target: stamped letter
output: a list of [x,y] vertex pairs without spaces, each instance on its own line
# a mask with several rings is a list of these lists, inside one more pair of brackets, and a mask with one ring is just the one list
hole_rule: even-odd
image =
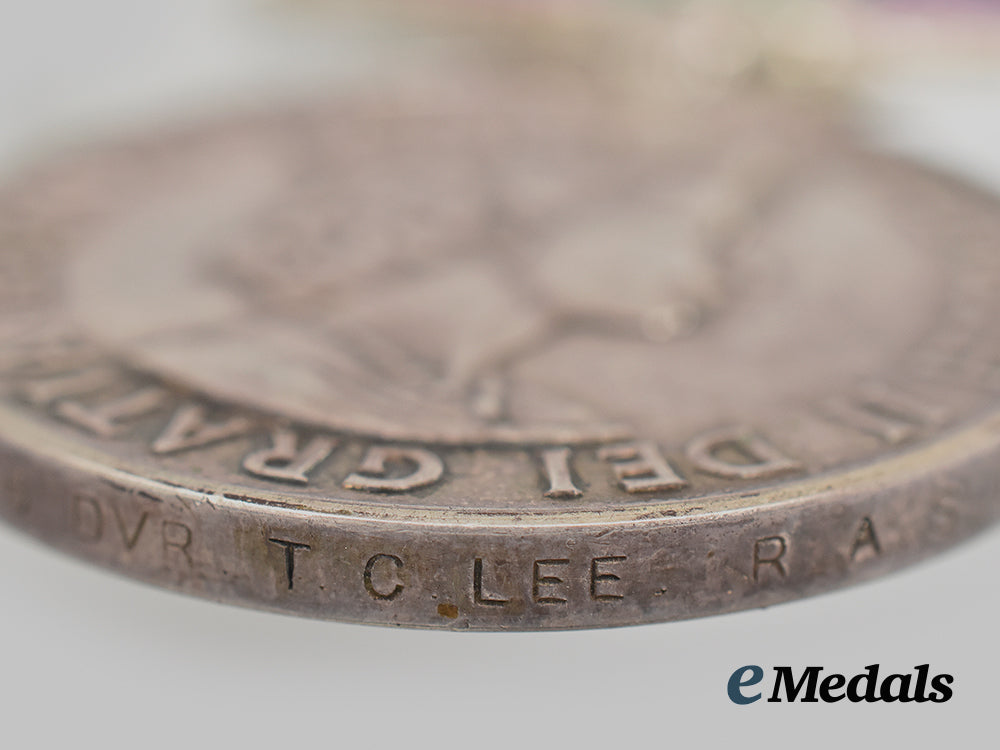
[[881,548],[872,520],[868,517],[864,517],[855,535],[852,545],[850,555],[852,561],[857,560],[859,556],[866,550],[870,550],[871,554],[877,556],[881,554]]
[[134,529],[130,530],[119,508],[116,504],[112,503],[112,514],[114,517],[122,540],[127,551],[132,551],[138,542],[144,528],[148,519],[148,512],[143,511],[136,522]]
[[183,523],[172,521],[164,521],[162,529],[162,537],[165,557],[171,550],[181,555],[189,566],[193,564],[190,549],[193,539],[192,529]]
[[569,559],[545,559],[534,561],[532,595],[536,602],[546,604],[564,604],[568,601],[563,595],[564,579],[556,574],[556,570],[569,564]]
[[504,606],[509,601],[499,596],[484,593],[483,582],[483,570],[484,568],[483,559],[477,557],[474,562],[473,577],[473,596],[475,604],[486,606]]
[[301,550],[309,551],[312,547],[310,545],[277,538],[269,538],[268,541],[284,549],[284,554],[285,570],[288,590],[294,589],[294,576],[296,559],[295,555],[296,551]]
[[773,567],[781,577],[787,577],[787,571],[782,560],[787,551],[787,542],[784,536],[773,536],[757,540],[754,546],[753,561],[753,577],[755,582],[759,580],[761,568],[766,566]]
[[[364,585],[369,594],[376,600],[390,601],[396,599],[404,589],[404,585],[398,581],[398,573],[403,567],[403,561],[395,555],[381,553],[373,556],[367,562],[364,573]],[[373,578],[379,577],[380,583],[385,582],[391,584],[392,588],[386,592],[389,586],[377,587]],[[389,570],[376,576],[376,568]]]
[[103,535],[103,515],[101,507],[97,501],[88,497],[76,497],[73,502],[72,509],[72,527],[77,536],[82,540],[95,542],[100,540]]
[[591,564],[590,576],[591,580],[590,585],[591,598],[597,601],[607,601],[622,600],[624,596],[613,589],[613,584],[622,580],[619,575],[607,571],[606,567],[624,562],[628,559],[624,556],[606,556],[592,559]]

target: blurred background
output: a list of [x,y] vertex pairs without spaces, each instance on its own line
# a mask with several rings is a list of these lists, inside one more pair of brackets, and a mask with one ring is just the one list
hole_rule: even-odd
[[[883,581],[778,608],[690,622],[607,631],[533,634],[467,634],[403,631],[315,622],[224,607],[151,589],[77,563],[0,526],[0,743],[7,747],[295,747],[656,747],[727,740],[751,747],[839,747],[890,740],[901,748],[970,743],[993,730],[993,704],[1000,696],[996,664],[1000,611],[994,571],[1000,568],[1000,532],[989,532],[965,547]],[[434,3],[432,20],[392,8],[304,1],[178,0],[164,4],[137,0],[0,0],[0,175],[76,145],[120,133],[162,128],[236,109],[258,109],[316,94],[417,56],[433,59],[463,40],[469,27],[516,19],[528,3]],[[688,3],[691,20],[682,42],[696,84],[723,86],[741,74],[740,55],[705,54],[753,42],[767,48],[774,84],[836,91],[872,147],[892,150],[1000,192],[1000,50],[991,34],[993,3],[854,3],[829,10],[823,3],[744,3],[741,12],[763,20],[758,27],[711,21],[719,3]],[[904,673],[919,663],[955,675],[955,698],[946,705],[732,705],[726,697],[727,677],[741,665],[815,665],[851,674],[872,663]],[[642,3],[603,4],[556,2],[573,34],[621,11],[641,19]]]

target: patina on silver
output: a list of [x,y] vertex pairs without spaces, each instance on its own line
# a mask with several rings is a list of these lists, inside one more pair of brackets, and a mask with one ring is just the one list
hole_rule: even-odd
[[954,544],[995,520],[1000,467],[998,308],[1000,213],[991,199],[922,170],[863,151],[828,112],[750,90],[662,103],[657,115],[564,74],[470,69],[428,79],[416,77],[282,114],[247,116],[174,135],[93,150],[23,175],[0,198],[0,483],[0,509],[8,521],[71,553],[152,583],[226,602],[353,622],[461,629],[537,629],[612,626],[686,618],[772,604],[872,578]]

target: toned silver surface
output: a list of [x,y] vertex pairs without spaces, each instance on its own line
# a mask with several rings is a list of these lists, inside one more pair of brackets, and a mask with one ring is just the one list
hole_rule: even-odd
[[991,199],[919,169],[863,151],[829,113],[758,92],[685,100],[652,113],[565,78],[469,71],[433,81],[418,78],[278,115],[252,116],[70,156],[20,177],[0,197],[0,509],[7,520],[72,553],[160,585],[224,601],[357,622],[465,629],[528,629],[608,626],[684,618],[777,603],[879,575],[954,544],[996,518],[1000,432],[996,289],[1000,215]]

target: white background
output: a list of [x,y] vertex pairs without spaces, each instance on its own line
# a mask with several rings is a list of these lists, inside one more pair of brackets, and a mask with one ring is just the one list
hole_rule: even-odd
[[[313,747],[483,748],[494,747],[668,748],[718,746],[723,740],[746,747],[938,747],[995,746],[998,675],[1000,533],[991,532],[953,553],[876,583],[777,608],[683,623],[606,631],[535,634],[463,634],[390,630],[309,621],[230,608],[158,591],[75,562],[0,527],[0,747],[92,748]],[[142,127],[192,107],[204,110],[219,104],[222,91],[247,103],[278,86],[294,93],[318,84],[312,74],[364,65],[366,30],[342,27],[334,38],[303,23],[283,21],[240,0],[31,0],[0,0],[0,164],[7,168],[112,127]],[[1000,72],[927,70],[872,85],[877,137],[1000,189]],[[946,705],[731,705],[725,692],[732,670],[748,664],[818,666],[850,674],[876,662],[886,671],[908,671],[921,662],[955,676],[955,698]]]

